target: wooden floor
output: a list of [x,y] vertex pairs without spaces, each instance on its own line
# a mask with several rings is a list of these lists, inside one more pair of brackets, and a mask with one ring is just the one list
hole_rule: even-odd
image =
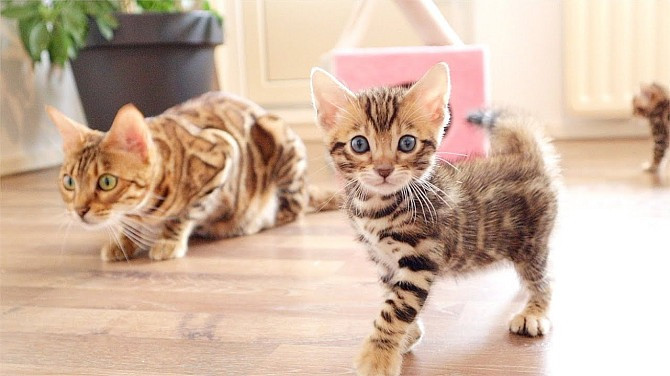
[[[55,185],[55,169],[1,179],[1,261],[0,374],[7,375],[25,374],[102,375],[353,375],[351,364],[359,343],[370,330],[382,298],[373,270],[342,213],[309,215],[300,222],[249,237],[215,242],[193,242],[185,259],[151,263],[147,258],[115,263],[100,262],[98,249],[108,236],[63,226],[63,209]],[[651,153],[648,141],[561,142],[566,189],[561,201],[559,224],[554,236],[552,261],[556,295],[552,311],[553,333],[534,340],[508,334],[507,321],[522,305],[524,298],[512,269],[499,269],[457,281],[449,280],[436,284],[423,315],[427,332],[424,342],[405,360],[404,375],[648,375],[669,374],[670,310],[667,303],[670,284],[670,179],[654,179],[638,170],[641,162]]]

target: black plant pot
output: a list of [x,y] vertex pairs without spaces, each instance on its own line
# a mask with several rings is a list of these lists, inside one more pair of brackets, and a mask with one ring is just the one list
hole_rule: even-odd
[[213,48],[223,42],[223,30],[216,17],[207,12],[172,13],[116,14],[120,25],[111,41],[104,40],[95,23],[91,22],[86,46],[72,64],[73,72],[89,127],[104,131],[108,130],[118,109],[125,104],[133,103],[147,116],[155,116],[174,105],[201,94],[218,88],[215,71]]

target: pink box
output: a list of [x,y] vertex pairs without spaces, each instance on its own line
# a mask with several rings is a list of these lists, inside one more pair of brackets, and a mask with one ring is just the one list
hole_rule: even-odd
[[427,46],[376,48],[357,48],[333,50],[332,61],[332,73],[352,90],[356,91],[377,86],[389,86],[416,81],[434,65],[440,62],[446,62],[450,68],[451,82],[451,126],[439,149],[441,158],[453,161],[469,156],[485,156],[485,134],[483,130],[467,123],[466,118],[470,111],[480,108],[488,103],[488,52],[484,46],[470,45],[472,46]]

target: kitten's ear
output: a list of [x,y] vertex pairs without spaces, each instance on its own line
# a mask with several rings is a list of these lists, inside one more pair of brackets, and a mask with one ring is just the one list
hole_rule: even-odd
[[148,161],[150,137],[150,133],[146,124],[142,113],[133,104],[126,104],[118,111],[110,129],[102,142],[101,146],[115,150],[121,150],[135,155],[141,158],[144,162]]
[[63,148],[65,152],[75,149],[81,145],[84,139],[84,134],[90,131],[86,126],[71,119],[52,106],[46,106],[46,111],[51,120],[57,127],[63,140]]
[[331,75],[322,69],[318,68],[313,68],[311,74],[311,88],[313,104],[317,113],[318,124],[325,130],[330,129],[336,125],[337,117],[339,111],[347,106],[347,104],[355,98],[354,94],[341,83]]
[[447,108],[451,89],[449,69],[446,63],[438,63],[429,70],[418,82],[413,85],[405,95],[405,99],[410,103],[414,103],[422,108],[422,113],[430,115],[430,121],[440,121],[440,125],[448,120],[449,114]]

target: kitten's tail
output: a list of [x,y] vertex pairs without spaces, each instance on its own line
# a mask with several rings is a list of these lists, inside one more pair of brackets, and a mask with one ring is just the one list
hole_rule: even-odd
[[341,192],[328,190],[329,189],[323,189],[313,185],[308,185],[307,189],[309,200],[308,204],[311,211],[316,212],[334,210],[336,210],[340,208],[343,202],[343,197]]
[[541,126],[529,117],[498,109],[482,109],[469,114],[467,118],[468,122],[482,127],[489,131],[489,156],[514,155],[536,163],[552,174],[557,172],[557,155],[548,139],[541,134]]

